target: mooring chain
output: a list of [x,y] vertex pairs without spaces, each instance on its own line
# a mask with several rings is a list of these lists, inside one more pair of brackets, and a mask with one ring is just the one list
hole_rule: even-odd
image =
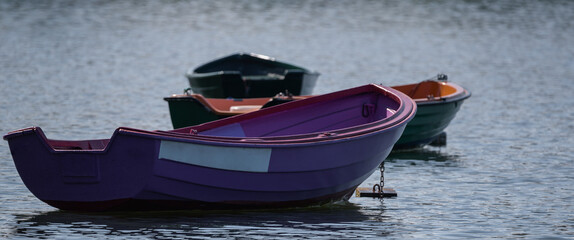
[[373,193],[378,193],[380,196],[382,200],[384,193],[383,186],[384,188],[384,173],[385,169],[384,165],[384,161],[379,165],[380,175],[380,180],[379,184],[375,184],[372,189]]
[[385,168],[384,163],[385,161],[383,160],[379,167],[380,171],[380,191],[381,195],[383,193],[384,181],[384,174]]

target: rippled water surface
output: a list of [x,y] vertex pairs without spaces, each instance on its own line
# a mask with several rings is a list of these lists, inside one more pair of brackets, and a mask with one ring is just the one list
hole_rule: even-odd
[[[183,75],[188,69],[218,57],[241,51],[259,53],[319,71],[321,75],[314,92],[319,94],[370,83],[394,85],[416,82],[442,73],[473,92],[447,130],[448,146],[393,153],[386,161],[386,186],[395,188],[399,195],[391,199],[351,198],[349,202],[321,207],[284,210],[240,211],[202,211],[86,214],[59,211],[37,200],[24,186],[14,166],[6,141],[0,141],[0,238],[100,239],[105,238],[228,238],[239,237],[262,238],[441,238],[574,238],[574,97],[574,1],[188,1],[7,1],[0,3],[0,133],[30,126],[41,126],[49,138],[62,139],[108,138],[119,125],[147,129],[171,129],[167,105],[161,98],[183,91],[188,85]],[[376,171],[362,186],[372,186],[380,178]]]

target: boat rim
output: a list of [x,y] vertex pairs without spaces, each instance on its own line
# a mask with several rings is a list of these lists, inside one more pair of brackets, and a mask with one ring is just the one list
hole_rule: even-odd
[[296,108],[302,105],[315,102],[327,101],[331,99],[337,98],[340,92],[347,91],[346,95],[351,95],[362,92],[369,91],[382,91],[381,93],[396,100],[400,105],[396,111],[392,116],[368,123],[329,131],[316,132],[281,136],[267,137],[236,137],[201,135],[202,134],[179,133],[170,131],[156,130],[145,130],[126,127],[118,127],[109,139],[109,143],[102,149],[76,150],[63,150],[55,149],[49,144],[49,140],[44,134],[40,127],[35,126],[9,132],[3,137],[4,141],[17,136],[35,133],[43,138],[44,142],[51,151],[60,152],[78,151],[85,152],[106,152],[116,139],[116,135],[121,134],[138,136],[169,141],[185,142],[199,144],[224,146],[249,147],[289,146],[321,144],[328,142],[348,141],[349,139],[365,137],[383,131],[401,126],[406,126],[406,123],[414,117],[417,107],[415,102],[403,93],[390,87],[386,87],[375,84],[369,84],[350,89],[317,96],[293,102],[289,104],[283,104],[253,112],[185,128],[189,128],[191,132],[198,127],[208,124],[222,125],[234,118],[256,117],[258,115],[263,115],[267,111],[282,111],[282,109],[287,109]]

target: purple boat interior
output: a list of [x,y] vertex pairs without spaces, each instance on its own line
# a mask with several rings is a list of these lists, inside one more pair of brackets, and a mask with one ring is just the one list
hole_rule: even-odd
[[[264,109],[257,111],[260,113],[251,113],[262,115],[255,118],[246,117],[243,115],[235,116],[230,119],[224,119],[195,126],[173,130],[170,132],[183,133],[195,133],[202,135],[229,137],[240,137],[255,138],[285,136],[294,135],[326,132],[350,128],[382,120],[391,116],[400,108],[399,103],[394,99],[367,92],[350,96],[344,99],[325,100],[330,102],[326,105],[323,101],[316,101],[312,98],[294,101],[302,107],[292,105],[272,107],[280,109],[280,111]],[[279,112],[275,114],[261,114],[267,111]],[[289,114],[280,114],[281,111],[289,111]]]

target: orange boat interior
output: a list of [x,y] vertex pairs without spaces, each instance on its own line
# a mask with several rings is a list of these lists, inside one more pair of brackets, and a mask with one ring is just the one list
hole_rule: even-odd
[[[191,95],[197,100],[210,109],[218,115],[235,115],[255,111],[260,109],[266,104],[274,100],[271,98],[248,98],[236,99],[206,98],[201,95],[197,94]],[[277,97],[275,98],[290,99],[295,100],[304,98],[306,97],[296,96],[290,97],[284,96],[286,97]]]
[[[192,94],[192,97],[214,112],[219,115],[228,116],[255,111],[260,109],[265,104],[273,100],[273,98],[248,98],[238,99],[206,98],[198,94]],[[395,86],[391,87],[404,93],[416,101],[421,101],[438,100],[456,95],[462,92],[463,90],[456,86],[447,82],[431,80],[419,82],[419,83]],[[294,100],[305,98],[309,96],[292,96]],[[281,98],[290,98],[285,96],[284,96]]]
[[446,82],[436,81],[432,80],[428,80],[413,84],[404,85],[396,86],[391,87],[402,92],[412,98],[413,100],[418,101],[425,100],[423,101],[432,100],[437,100],[451,96],[461,92],[461,90],[454,86]]

